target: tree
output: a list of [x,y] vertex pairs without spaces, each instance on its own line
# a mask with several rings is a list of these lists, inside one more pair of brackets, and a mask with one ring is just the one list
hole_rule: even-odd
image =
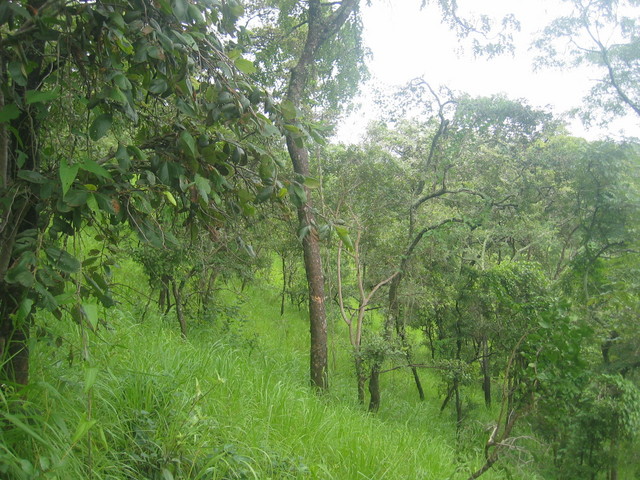
[[[431,311],[437,292],[448,292],[451,297],[447,300],[439,299],[439,314],[447,311],[454,324],[447,334],[456,345],[447,353],[449,361],[464,362],[462,346],[469,338],[463,327],[463,316],[458,307],[461,294],[451,293],[468,287],[465,271],[485,268],[508,257],[503,252],[510,241],[514,256],[517,250],[511,227],[521,214],[529,210],[530,190],[526,186],[528,165],[519,163],[521,158],[529,147],[556,130],[558,125],[549,114],[498,96],[489,98],[447,97],[435,92],[426,82],[418,79],[410,84],[406,90],[404,101],[410,104],[420,103],[421,108],[432,114],[429,119],[412,122],[397,122],[396,127],[375,139],[397,155],[406,169],[404,218],[396,245],[405,245],[396,249],[395,260],[398,273],[390,284],[385,336],[388,342],[395,331],[411,366],[410,348],[405,339],[405,325],[411,321],[409,311]],[[372,411],[379,405],[379,388],[372,388]],[[380,363],[372,368],[371,381],[376,386],[381,367]],[[453,386],[448,390],[459,398],[458,383],[454,375]],[[411,367],[419,393],[421,385],[415,367]],[[414,295],[415,301],[409,299],[408,291],[421,292]],[[403,105],[403,99],[394,98],[396,105]],[[475,361],[479,356],[476,351],[469,356]],[[443,254],[449,263],[442,261]]]
[[[255,67],[221,38],[234,38],[236,21],[243,11],[237,3],[171,1],[119,0],[112,2],[79,3],[58,1],[27,0],[2,2],[0,9],[0,207],[3,219],[0,229],[0,351],[3,364],[2,381],[24,384],[28,381],[28,357],[27,342],[31,315],[35,308],[47,308],[60,318],[65,310],[80,324],[92,329],[98,302],[106,306],[113,302],[105,292],[106,281],[99,269],[88,269],[64,247],[86,225],[108,230],[110,224],[127,223],[143,240],[161,247],[172,244],[172,237],[151,213],[164,207],[182,210],[185,226],[195,232],[199,226],[221,227],[229,217],[251,213],[255,190],[268,175],[255,173],[258,165],[275,165],[265,148],[251,140],[279,134],[267,118],[256,114],[267,95],[246,77]],[[75,293],[64,293],[68,283],[76,284]]]
[[542,35],[534,44],[542,53],[537,62],[541,66],[572,67],[583,65],[594,67],[603,74],[593,87],[586,101],[588,108],[581,110],[586,119],[591,121],[595,119],[593,110],[621,116],[630,110],[640,116],[640,39],[637,20],[639,3],[635,0],[564,0],[571,8],[570,14],[555,19],[544,31]]
[[[345,79],[339,67],[346,64],[346,72],[362,71],[359,40],[358,0],[345,0],[333,3],[326,3],[319,0],[311,0],[307,3],[297,1],[287,2],[259,2],[254,5],[255,15],[264,20],[248,35],[262,48],[254,53],[264,79],[274,85],[276,92],[280,92],[287,148],[296,176],[291,186],[291,197],[298,210],[299,230],[302,239],[304,263],[309,292],[310,339],[310,383],[321,392],[328,388],[327,356],[327,332],[324,283],[318,227],[309,189],[305,182],[311,175],[308,144],[313,138],[320,139],[312,124],[313,109],[344,101],[349,97],[338,90],[326,87]],[[356,44],[352,55],[344,56],[338,39],[351,38]],[[347,91],[354,92],[358,85],[347,81]],[[278,18],[278,28],[274,28],[268,18]]]

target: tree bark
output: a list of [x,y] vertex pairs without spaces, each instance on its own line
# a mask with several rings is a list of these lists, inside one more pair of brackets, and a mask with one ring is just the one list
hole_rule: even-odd
[[187,338],[187,325],[184,316],[181,291],[184,285],[179,286],[177,281],[172,278],[171,281],[172,288],[175,301],[176,313],[179,322],[180,330],[182,338]]
[[371,375],[369,379],[369,393],[370,395],[369,412],[375,413],[379,410],[380,402],[380,390],[379,386],[380,366],[379,364],[375,364],[372,368]]
[[[327,329],[325,305],[324,280],[320,252],[319,238],[315,229],[316,224],[309,189],[305,187],[307,201],[298,207],[298,217],[301,229],[307,227],[308,234],[303,239],[304,262],[309,290],[310,344],[310,377],[312,386],[321,392],[328,390],[328,371]],[[297,108],[301,106],[305,91],[310,79],[310,69],[317,59],[318,52],[321,46],[335,36],[358,5],[358,0],[343,0],[339,7],[325,18],[322,13],[322,4],[320,0],[309,0],[307,25],[308,29],[303,52],[291,72],[286,98],[290,102]],[[295,173],[304,176],[309,176],[309,152],[289,131],[286,136],[287,147]]]
[[486,407],[489,408],[491,407],[491,382],[489,361],[489,357],[488,340],[484,337],[481,342],[482,342],[482,358],[481,362],[483,378],[483,389]]
[[364,406],[365,402],[365,392],[366,376],[362,360],[360,351],[354,352],[354,358],[357,382],[357,393],[358,403]]
[[283,253],[281,257],[282,279],[281,303],[280,310],[280,316],[282,317],[284,313],[285,309],[285,300],[286,294],[287,280],[286,263],[285,254]]

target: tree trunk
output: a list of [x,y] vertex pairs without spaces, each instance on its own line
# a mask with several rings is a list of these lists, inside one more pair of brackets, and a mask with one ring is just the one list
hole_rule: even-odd
[[206,276],[204,293],[202,299],[202,313],[205,314],[209,311],[211,302],[213,301],[213,292],[215,288],[215,285],[218,274],[218,270],[212,269],[211,273],[207,274]]
[[366,376],[361,356],[359,351],[354,352],[354,360],[356,373],[357,385],[357,394],[358,402],[361,406],[365,404],[365,390]]
[[483,377],[483,389],[486,407],[489,408],[491,407],[491,382],[489,360],[488,340],[484,337],[481,342],[482,342],[482,356],[481,365]]
[[163,274],[161,277],[161,283],[158,301],[158,305],[161,312],[168,313],[171,306],[169,292],[171,278],[167,275]]
[[[416,367],[412,366],[411,368],[415,384],[419,395],[419,399],[423,401],[425,400],[425,396],[423,388],[421,384],[421,381]],[[410,362],[413,360],[409,360]]]
[[459,380],[456,378],[454,381],[455,404],[456,408],[456,432],[459,433],[462,426],[463,417],[462,402],[460,392]]
[[[321,392],[328,390],[328,371],[327,332],[324,287],[324,279],[320,254],[319,238],[315,227],[316,223],[311,202],[309,189],[305,187],[307,201],[298,206],[298,217],[301,229],[306,227],[308,231],[303,240],[304,261],[309,291],[310,344],[310,374],[312,386]],[[298,110],[301,105],[310,79],[310,69],[316,61],[320,47],[336,35],[358,4],[358,0],[343,0],[338,8],[325,18],[323,18],[321,0],[309,0],[307,24],[307,35],[302,53],[291,73],[286,97]],[[286,136],[287,147],[293,166],[294,172],[304,177],[309,176],[309,155],[307,150],[292,133],[288,132]]]
[[285,308],[285,300],[287,283],[286,260],[283,253],[281,258],[282,278],[282,286],[281,297],[280,316],[283,316]]
[[184,317],[181,292],[183,286],[178,286],[176,279],[171,279],[171,283],[174,297],[177,317],[179,322],[180,330],[182,338],[187,338],[187,328],[186,321]]
[[379,378],[381,367],[379,363],[374,363],[371,370],[371,375],[369,379],[369,393],[370,395],[369,412],[375,413],[379,410],[380,402],[380,393]]
[[[406,339],[406,334],[404,320],[400,320],[399,315],[396,315],[396,330],[401,341],[402,348],[405,353],[406,360],[408,365],[412,365],[413,363],[412,353],[411,346]],[[425,401],[425,395],[417,369],[415,366],[411,366],[411,370],[418,393],[421,401]]]

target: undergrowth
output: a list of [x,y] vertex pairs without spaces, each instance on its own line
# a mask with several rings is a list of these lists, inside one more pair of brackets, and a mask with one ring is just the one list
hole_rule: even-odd
[[[246,292],[221,292],[218,301],[224,306],[215,320],[191,321],[188,340],[182,340],[175,324],[156,313],[143,316],[137,307],[123,304],[105,312],[98,332],[85,331],[81,326],[44,316],[38,317],[32,349],[32,383],[22,392],[1,391],[0,479],[166,479],[364,479],[463,479],[482,463],[482,447],[491,413],[475,405],[474,418],[458,433],[451,412],[439,412],[438,380],[427,373],[423,375],[428,400],[419,403],[407,372],[391,372],[384,377],[383,406],[378,416],[371,416],[356,401],[350,354],[339,324],[332,324],[332,393],[319,397],[307,386],[308,352],[308,329],[303,315],[291,307],[281,318],[276,294],[266,289],[253,288]],[[487,472],[485,479],[536,478],[512,466]]]

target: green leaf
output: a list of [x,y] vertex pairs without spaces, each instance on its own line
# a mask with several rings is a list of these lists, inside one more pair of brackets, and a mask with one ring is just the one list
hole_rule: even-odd
[[20,430],[28,435],[34,439],[40,442],[44,445],[49,444],[41,436],[28,425],[23,422],[18,417],[14,415],[4,411],[0,411],[0,414],[11,423]]
[[182,0],[172,0],[171,5],[172,10],[174,15],[178,20],[182,21],[186,21],[187,19],[188,6],[186,1]]
[[83,272],[85,279],[93,294],[100,302],[104,306],[108,308],[116,304],[111,296],[109,290],[109,286],[103,276],[95,271],[88,275]]
[[173,41],[166,35],[160,31],[156,30],[156,35],[162,46],[165,51],[169,52],[173,52],[175,48]]
[[88,420],[84,419],[80,421],[80,422],[71,440],[71,444],[75,444],[82,439],[97,422],[94,420]]
[[131,166],[131,162],[129,154],[126,147],[123,144],[119,143],[118,148],[115,154],[115,157],[118,161],[119,166],[122,171],[127,171]]
[[89,136],[93,141],[97,141],[103,137],[104,137],[111,127],[112,123],[112,116],[109,114],[102,114],[95,118],[95,119],[89,128]]
[[307,202],[307,198],[306,193],[304,189],[301,185],[296,182],[292,183],[292,187],[289,191],[292,202],[298,207],[302,206]]
[[88,191],[84,190],[75,189],[71,189],[64,197],[64,203],[71,207],[80,207],[86,204],[88,199],[89,193]]
[[59,171],[59,175],[61,180],[63,196],[67,194],[77,175],[79,168],[78,164],[69,165],[65,159],[60,161]]
[[321,184],[319,180],[315,178],[311,177],[304,177],[304,183],[307,187],[312,189],[319,188]]
[[90,326],[94,329],[98,326],[98,308],[97,304],[91,303],[82,303],[82,310],[86,319]]
[[299,230],[298,234],[298,238],[300,242],[303,242],[304,238],[309,234],[310,234],[311,228],[309,225],[306,225]]
[[152,45],[148,47],[147,52],[148,56],[157,60],[163,60],[165,59],[165,55],[163,50],[160,46]]
[[244,9],[243,5],[239,2],[235,1],[227,1],[226,3],[225,1],[225,6],[229,9],[229,13],[234,17],[241,17],[244,13]]
[[130,90],[132,89],[132,85],[129,79],[123,73],[119,73],[113,77],[113,81],[116,86],[122,90]]
[[327,140],[314,129],[312,127],[310,130],[309,128],[309,133],[315,142],[319,144],[320,145],[325,145],[327,144]]
[[108,90],[107,94],[108,98],[109,98],[122,105],[130,103],[129,102],[127,96],[117,87],[113,87]]
[[44,103],[55,99],[60,97],[60,92],[58,88],[53,89],[55,90],[45,91],[31,90],[27,91],[25,96],[27,104],[31,104],[39,102]]
[[250,75],[256,73],[257,70],[253,62],[243,58],[238,58],[234,61],[235,67],[243,73]]
[[302,132],[302,130],[298,127],[294,125],[288,124],[287,124],[283,127],[288,131],[292,133],[299,134],[303,133]]
[[98,164],[93,160],[87,159],[84,163],[80,164],[80,169],[93,173],[98,176],[103,178],[112,179],[111,174],[103,167]]
[[99,370],[97,367],[89,367],[85,369],[84,389],[84,393],[87,394],[95,384]]
[[40,307],[52,312],[59,308],[59,305],[55,298],[44,286],[37,282],[35,282],[33,287],[41,297],[40,302]]
[[33,299],[26,297],[28,298],[23,298],[16,313],[13,325],[18,328],[22,326],[32,312],[34,303]]
[[34,283],[34,278],[33,274],[30,269],[28,263],[24,262],[20,262],[14,266],[6,271],[4,279],[7,283],[12,284],[19,284],[26,288],[31,288]]
[[63,272],[68,273],[76,273],[80,271],[81,263],[74,257],[65,251],[54,247],[49,247],[44,249],[47,256],[48,256],[54,267]]
[[198,113],[195,107],[195,104],[188,103],[183,100],[182,98],[178,98],[176,102],[176,105],[180,111],[186,115],[190,116],[195,117],[199,114]]
[[177,203],[175,198],[171,192],[166,190],[162,192],[167,199],[172,205],[177,207]]
[[210,183],[207,179],[203,177],[196,173],[194,180],[196,186],[201,197],[208,203],[208,196],[211,191],[211,187]]
[[25,87],[27,84],[27,73],[25,67],[21,62],[15,61],[11,61],[8,65],[7,69],[11,77],[15,83],[21,86]]
[[195,4],[189,3],[187,10],[188,15],[190,20],[194,22],[196,25],[205,23],[205,20],[202,14]]
[[0,123],[5,123],[15,119],[20,115],[20,111],[17,105],[12,103],[5,106],[0,110]]
[[141,161],[145,161],[147,160],[147,156],[141,149],[136,146],[132,145],[130,145],[126,147],[127,152],[132,156]]
[[275,187],[272,185],[263,188],[256,196],[256,202],[260,203],[265,201],[269,199],[273,193]]
[[17,174],[18,178],[20,178],[29,182],[39,184],[43,184],[47,182],[47,178],[38,172],[31,170],[19,170]]
[[197,152],[197,148],[195,140],[191,134],[185,130],[180,134],[180,145],[182,149],[186,153],[192,158],[196,158]]
[[158,0],[158,2],[161,8],[162,12],[168,15],[172,15],[172,10],[168,0]]
[[168,84],[166,80],[162,78],[158,78],[153,80],[152,80],[150,84],[148,89],[151,93],[160,95],[164,93],[168,88]]
[[338,225],[334,225],[334,229],[346,247],[349,251],[353,251],[354,247],[353,243],[349,235],[348,230],[346,227]]
[[273,161],[268,157],[262,157],[261,162],[259,167],[259,171],[260,177],[264,180],[270,180],[274,178],[276,174],[276,169]]
[[164,468],[162,470],[162,476],[163,480],[174,480],[174,477],[172,473],[168,469]]

